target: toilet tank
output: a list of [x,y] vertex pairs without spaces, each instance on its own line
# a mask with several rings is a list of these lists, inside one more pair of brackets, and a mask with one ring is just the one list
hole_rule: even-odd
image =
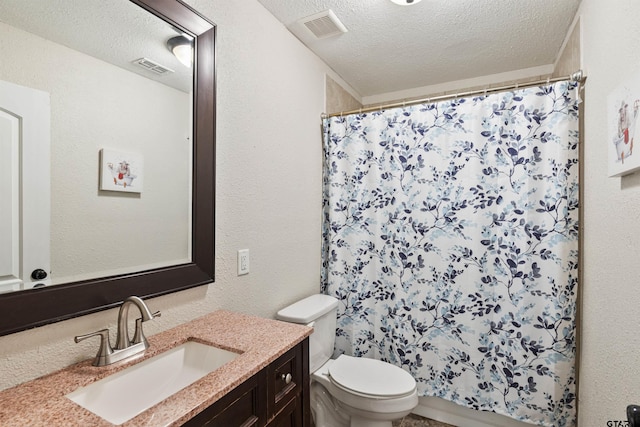
[[316,294],[303,299],[280,310],[277,314],[278,319],[284,321],[312,326],[314,330],[309,339],[309,348],[310,372],[314,372],[328,360],[332,356],[334,349],[338,300],[331,296],[320,294]]

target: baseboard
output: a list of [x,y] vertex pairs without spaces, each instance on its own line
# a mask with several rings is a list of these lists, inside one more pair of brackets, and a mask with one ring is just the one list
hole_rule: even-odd
[[414,409],[413,413],[428,418],[456,426],[465,427],[531,427],[532,424],[521,422],[508,417],[488,412],[476,411],[436,397],[420,397],[418,406]]

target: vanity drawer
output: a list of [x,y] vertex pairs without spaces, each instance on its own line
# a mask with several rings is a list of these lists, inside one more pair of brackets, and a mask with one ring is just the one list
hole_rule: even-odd
[[294,347],[281,356],[269,366],[267,370],[268,388],[268,414],[277,414],[293,399],[300,393],[302,387],[303,373],[302,346],[299,345]]

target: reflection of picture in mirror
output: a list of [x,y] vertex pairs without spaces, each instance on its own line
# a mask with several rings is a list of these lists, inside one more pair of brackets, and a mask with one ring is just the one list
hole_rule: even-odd
[[140,154],[123,152],[107,149],[100,149],[100,190],[102,190],[141,193],[143,188],[143,158]]

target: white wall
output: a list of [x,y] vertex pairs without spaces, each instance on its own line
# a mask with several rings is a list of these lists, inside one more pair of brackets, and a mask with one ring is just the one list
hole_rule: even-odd
[[640,253],[640,173],[621,178],[607,178],[607,145],[610,139],[607,130],[607,97],[620,83],[640,77],[640,3],[636,0],[617,0],[613,2],[598,0],[582,0],[581,14],[583,68],[588,78],[585,87],[585,126],[583,198],[584,224],[584,261],[582,282],[583,290],[579,423],[580,427],[603,427],[611,420],[626,420],[625,408],[628,403],[640,403],[640,263],[637,258]]
[[[190,4],[218,25],[217,125],[216,283],[149,300],[150,309],[162,311],[162,317],[146,324],[145,329],[151,335],[220,308],[270,317],[280,308],[299,298],[319,291],[321,215],[321,157],[320,116],[324,108],[325,72],[331,72],[256,1],[208,0],[191,0]],[[97,342],[74,344],[73,336],[107,327],[114,333],[117,310],[98,313],[14,334],[0,338],[0,390],[96,355]],[[250,248],[251,274],[238,277],[236,273],[236,250]]]

